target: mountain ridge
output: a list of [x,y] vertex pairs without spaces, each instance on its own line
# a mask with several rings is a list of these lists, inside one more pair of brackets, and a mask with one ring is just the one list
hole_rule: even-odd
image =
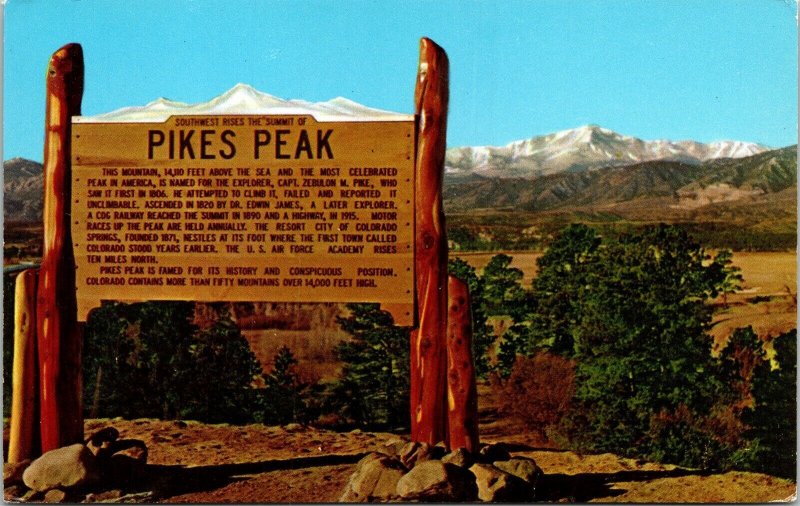
[[741,158],[770,150],[768,146],[742,141],[719,141],[704,143],[691,140],[672,141],[664,139],[647,141],[631,136],[621,134],[593,124],[516,141],[501,146],[450,147],[446,152],[445,171],[450,176],[461,176],[478,175],[508,178],[520,177],[529,178],[567,172],[577,172],[657,160],[673,161],[696,165],[712,159],[725,158]]
[[764,152],[749,157],[710,160],[696,165],[678,161],[658,160],[596,170],[550,174],[534,178],[517,177],[513,178],[489,177],[472,174],[468,177],[447,177],[444,192],[445,209],[450,212],[463,212],[479,209],[499,209],[508,208],[521,211],[543,211],[568,207],[603,206],[645,199],[666,198],[672,206],[695,208],[706,205],[774,194],[796,185],[797,171],[797,147],[792,146]]

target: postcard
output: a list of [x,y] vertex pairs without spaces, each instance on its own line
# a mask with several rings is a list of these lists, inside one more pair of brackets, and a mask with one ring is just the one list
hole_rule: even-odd
[[3,341],[4,499],[11,502],[164,503],[525,502],[741,503],[796,500],[797,454],[797,2],[666,2],[537,0],[442,2],[143,0],[7,0],[3,6],[4,324]]

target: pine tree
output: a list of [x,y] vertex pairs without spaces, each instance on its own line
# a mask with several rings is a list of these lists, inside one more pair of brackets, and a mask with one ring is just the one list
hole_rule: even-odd
[[377,304],[349,304],[350,316],[338,319],[340,326],[352,336],[352,340],[341,342],[337,349],[338,358],[344,363],[340,377],[332,389],[332,403],[343,418],[364,426],[395,427],[408,426],[409,414],[409,331],[405,328],[394,326],[392,317],[388,312],[382,311]]

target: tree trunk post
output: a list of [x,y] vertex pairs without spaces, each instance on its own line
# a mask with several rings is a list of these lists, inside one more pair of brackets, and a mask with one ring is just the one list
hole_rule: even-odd
[[415,202],[416,216],[415,241],[416,297],[418,325],[411,334],[411,369],[410,388],[411,440],[433,444],[445,440],[447,423],[445,406],[446,384],[447,244],[442,199],[442,184],[446,143],[446,129],[449,92],[448,72],[448,59],[443,49],[426,37],[420,40],[420,55],[415,94],[417,121],[417,143],[415,173]]
[[37,324],[40,382],[40,427],[42,452],[83,441],[82,386],[81,369],[82,327],[77,324],[77,307],[75,289],[75,264],[70,230],[71,222],[71,117],[80,114],[83,85],[84,64],[81,45],[69,44],[54,52],[49,63],[46,80],[46,103],[44,165],[44,234],[43,255],[39,276],[37,306]]
[[479,448],[479,442],[477,408],[477,391],[475,370],[472,352],[472,325],[471,302],[468,286],[465,282],[451,275],[448,280],[447,352],[448,362],[448,391],[447,395],[448,417],[447,447],[452,450],[463,448],[474,454]]
[[36,296],[37,272],[32,269],[20,272],[17,276],[15,284],[14,319],[14,351],[12,373],[11,413],[7,462],[16,463],[35,457],[39,447],[36,437],[36,403],[37,399],[36,382]]

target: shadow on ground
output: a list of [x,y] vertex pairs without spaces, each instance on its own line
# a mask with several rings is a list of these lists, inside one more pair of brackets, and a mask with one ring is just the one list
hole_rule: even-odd
[[545,474],[540,480],[536,490],[536,497],[538,501],[573,502],[587,502],[594,499],[613,497],[624,494],[627,490],[611,488],[615,483],[649,481],[664,478],[672,478],[688,476],[711,476],[712,471],[676,469],[674,470],[652,471],[621,471],[613,473],[582,473],[573,475],[561,474]]
[[348,464],[354,464],[364,457],[366,453],[347,455],[330,455],[261,461],[261,462],[188,467],[179,465],[148,465],[146,477],[137,489],[153,491],[153,498],[163,500],[177,495],[214,490],[235,482],[245,480],[248,476],[273,471]]

